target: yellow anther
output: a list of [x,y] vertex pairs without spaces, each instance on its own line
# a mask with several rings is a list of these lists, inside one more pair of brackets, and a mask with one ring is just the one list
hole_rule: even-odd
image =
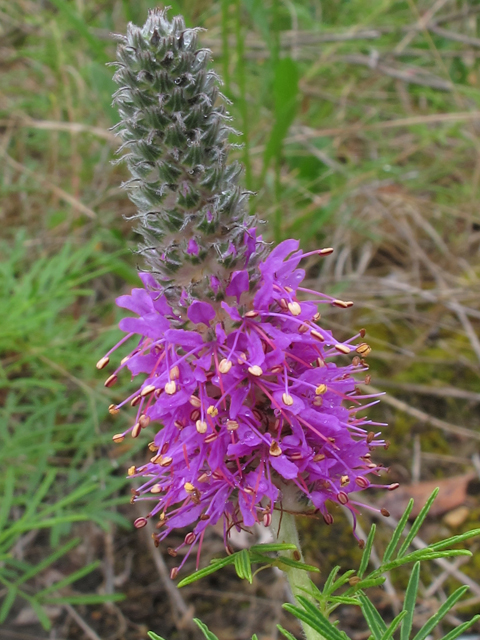
[[250,373],[255,376],[258,377],[262,376],[263,372],[263,371],[260,366],[256,365],[254,365],[248,368],[249,373]]
[[206,422],[201,420],[197,420],[196,423],[196,429],[198,433],[203,434],[207,431],[207,424]]
[[171,380],[171,381],[165,384],[165,391],[168,395],[172,395],[176,393],[177,388],[175,380]]

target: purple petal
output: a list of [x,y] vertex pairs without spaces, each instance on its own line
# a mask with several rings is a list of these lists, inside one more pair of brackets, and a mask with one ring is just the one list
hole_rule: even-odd
[[247,271],[235,271],[232,275],[231,280],[225,291],[227,296],[235,296],[237,300],[237,305],[240,301],[240,297],[242,293],[249,290],[249,279]]
[[297,466],[292,462],[282,453],[279,457],[270,456],[269,461],[273,468],[283,477],[287,479],[293,479],[297,477],[299,471]]
[[208,327],[211,321],[215,316],[215,311],[213,307],[208,303],[195,300],[189,307],[187,313],[189,319],[195,324],[202,323]]

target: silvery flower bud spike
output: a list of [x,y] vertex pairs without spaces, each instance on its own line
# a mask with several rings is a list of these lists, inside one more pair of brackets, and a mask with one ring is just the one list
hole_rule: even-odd
[[[364,332],[342,342],[321,326],[319,309],[324,305],[347,307],[352,304],[302,286],[306,272],[299,265],[306,256],[330,254],[330,247],[304,254],[294,238],[271,248],[256,234],[255,219],[247,214],[248,195],[237,183],[242,167],[227,163],[230,128],[217,76],[209,67],[210,51],[197,47],[197,29],[186,29],[181,16],[168,20],[165,10],[153,10],[143,28],[129,25],[126,37],[121,37],[115,79],[120,86],[114,97],[122,119],[118,126],[123,142],[121,149],[133,178],[125,184],[138,210],[139,231],[143,238],[140,250],[148,267],[139,274],[143,286],[117,299],[117,304],[135,314],[119,322],[125,337],[96,364],[100,370],[108,365],[112,353],[127,342],[134,345],[104,383],[111,387],[127,368],[136,382],[130,396],[108,408],[113,415],[125,408],[132,412],[131,428],[112,437],[118,443],[128,436],[148,439],[144,432],[154,430],[147,463],[129,469],[129,475],[142,481],[132,500],[145,503],[144,515],[134,522],[139,529],[155,518],[157,543],[165,539],[172,530],[189,527],[182,546],[180,569],[194,547],[201,544],[206,529],[222,519],[226,549],[231,529],[271,524],[274,510],[303,511],[306,501],[332,525],[327,501],[349,509],[355,518],[358,492],[368,488],[380,468],[371,457],[376,448],[387,446],[377,430],[377,424],[357,414],[378,401],[375,395],[359,395],[354,375],[366,372],[369,347],[363,340]],[[397,485],[374,485],[392,489]]]

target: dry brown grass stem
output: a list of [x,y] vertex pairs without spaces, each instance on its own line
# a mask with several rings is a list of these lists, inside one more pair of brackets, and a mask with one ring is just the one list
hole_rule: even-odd
[[[154,543],[152,536],[155,531],[150,520],[147,525],[142,531],[153,561],[160,577],[162,585],[167,595],[172,607],[172,612],[176,627],[179,631],[196,628],[193,622],[194,610],[193,605],[188,606],[176,585],[170,578],[169,572],[161,553]],[[139,511],[142,516],[144,511]]]
[[410,393],[444,398],[448,397],[467,400],[473,403],[480,403],[480,393],[471,392],[463,389],[451,387],[437,387],[420,384],[405,383],[389,380],[382,380],[377,383],[382,387],[398,389],[401,391],[405,391]]
[[62,200],[68,204],[71,205],[74,210],[85,215],[89,218],[93,220],[97,219],[97,214],[79,200],[59,187],[53,184],[43,176],[41,176],[24,165],[18,162],[5,153],[3,157],[12,168],[33,178],[43,186],[49,190]]
[[50,131],[60,131],[67,132],[71,134],[80,133],[87,133],[106,140],[116,145],[120,144],[118,138],[111,132],[107,130],[82,123],[76,122],[49,121],[45,120],[37,120],[25,117],[13,119],[0,119],[0,127],[27,128]]
[[[402,412],[416,419],[420,422],[428,426],[432,426],[440,429],[446,433],[461,437],[474,439],[480,441],[480,433],[467,428],[455,425],[439,419],[411,406],[405,402],[399,399],[389,395],[382,396],[382,402],[389,405]],[[381,391],[370,385],[359,384],[359,388],[366,393],[381,393]]]

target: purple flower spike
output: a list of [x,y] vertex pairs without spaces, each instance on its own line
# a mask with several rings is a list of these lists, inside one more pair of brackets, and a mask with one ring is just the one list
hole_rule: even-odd
[[[260,266],[262,276],[242,306],[194,301],[188,309],[188,319],[200,330],[176,329],[170,319],[172,311],[162,300],[161,290],[133,290],[132,295],[119,297],[119,304],[137,313],[139,318],[129,318],[127,330],[141,335],[140,341],[115,372],[114,377],[126,366],[133,376],[147,374],[144,383],[128,398],[110,409],[114,414],[128,402],[138,409],[134,426],[113,439],[120,442],[128,433],[137,438],[143,429],[158,424],[158,431],[149,445],[150,461],[129,471],[132,476],[144,480],[133,499],[155,503],[145,518],[158,518],[156,539],[161,542],[174,529],[191,526],[183,562],[207,528],[223,518],[226,548],[231,527],[251,527],[255,522],[270,524],[273,509],[281,509],[286,489],[293,486],[330,524],[333,520],[327,506],[328,500],[356,512],[357,501],[349,496],[370,486],[369,474],[378,474],[380,466],[371,461],[371,451],[386,444],[376,431],[377,424],[357,415],[364,407],[362,399],[377,402],[375,395],[359,395],[354,376],[369,369],[364,359],[370,350],[361,333],[342,343],[318,324],[318,305],[349,306],[349,303],[300,287],[298,263],[304,255],[291,239],[278,246]],[[240,270],[227,282],[219,283],[226,295],[238,298],[247,291],[248,281]],[[339,356],[349,361],[336,362]]]

